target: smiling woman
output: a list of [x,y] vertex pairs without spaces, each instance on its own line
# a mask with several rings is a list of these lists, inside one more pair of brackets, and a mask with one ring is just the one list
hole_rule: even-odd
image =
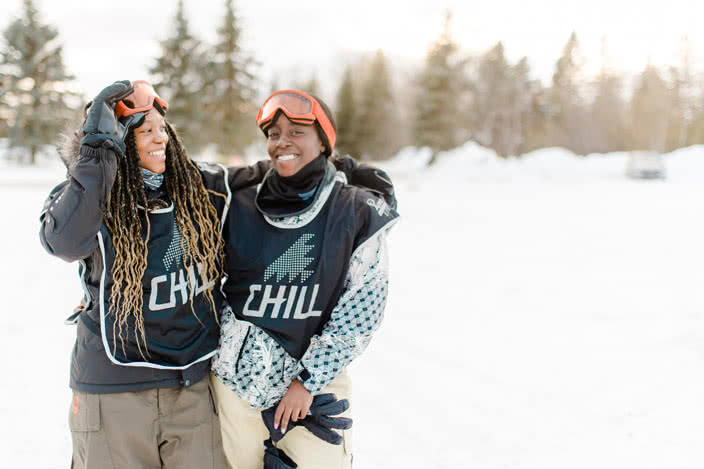
[[[121,467],[225,468],[218,417],[214,411],[207,378],[210,362],[219,338],[218,312],[223,300],[220,288],[215,288],[222,276],[222,219],[230,203],[232,191],[260,181],[268,163],[240,169],[192,162],[178,136],[165,117],[168,106],[146,81],[121,81],[106,87],[92,102],[82,128],[72,136],[63,153],[70,177],[52,190],[41,216],[40,240],[48,252],[67,261],[79,261],[85,298],[70,322],[77,323],[77,335],[71,362],[70,385],[73,391],[69,417],[73,443],[73,468],[103,467],[108,460]],[[169,401],[168,412],[162,412],[163,401]]]
[[[221,415],[224,449],[230,465],[242,469],[262,468],[280,468],[299,467],[308,469],[351,468],[352,456],[350,407],[351,381],[345,367],[364,350],[382,321],[387,291],[386,234],[398,219],[394,197],[390,206],[375,193],[349,185],[346,176],[336,170],[328,158],[332,155],[336,139],[336,125],[332,112],[319,98],[296,90],[282,90],[271,95],[258,112],[257,123],[267,139],[267,150],[273,165],[258,188],[249,188],[235,194],[225,230],[226,252],[226,280],[223,286],[229,306],[223,313],[220,347],[213,363],[212,381]],[[374,168],[372,179],[384,173]]]
[[[76,340],[71,360],[70,385],[73,391],[69,419],[73,440],[73,469],[103,467],[106,461],[119,461],[118,467],[225,468],[219,425],[207,376],[220,336],[218,319],[223,303],[222,279],[224,263],[231,274],[245,270],[240,280],[250,275],[249,249],[241,250],[237,243],[261,242],[263,238],[250,230],[241,212],[251,208],[250,193],[266,174],[274,174],[267,159],[249,167],[228,167],[191,161],[173,127],[166,120],[167,105],[147,82],[124,80],[106,87],[90,104],[85,121],[63,152],[69,177],[51,191],[41,215],[40,241],[49,253],[70,262],[78,261],[85,294],[81,307],[66,321],[77,325]],[[286,127],[284,165],[297,164],[315,154],[315,133],[311,126],[295,131]],[[315,297],[317,290],[303,287],[298,298]],[[223,229],[227,229],[227,261],[225,257]],[[296,306],[294,319],[302,314]],[[333,168],[325,174],[336,175]],[[354,181],[354,169],[348,175]]]
[[153,107],[147,114],[142,125],[135,129],[135,139],[141,167],[157,174],[163,174],[166,169],[166,149],[169,139],[164,117]]
[[336,136],[336,125],[331,111],[320,99],[295,90],[283,90],[273,93],[266,101],[257,114],[257,123],[267,138],[267,151],[279,175],[284,177],[292,176],[320,155],[330,156],[334,147]]
[[294,123],[284,116],[277,119],[268,130],[267,147],[268,154],[272,160],[273,166],[282,177],[292,176],[323,152],[325,148],[314,127]]

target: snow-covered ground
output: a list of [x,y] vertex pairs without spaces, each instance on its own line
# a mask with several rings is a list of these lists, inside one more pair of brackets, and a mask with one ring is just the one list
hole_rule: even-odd
[[[356,469],[418,468],[545,469],[583,468],[692,469],[704,467],[704,237],[704,147],[691,147],[666,156],[667,181],[635,181],[624,179],[627,154],[595,155],[580,159],[561,149],[544,149],[520,159],[500,160],[490,151],[471,143],[444,155],[430,170],[420,171],[424,152],[408,148],[386,166],[395,178],[403,218],[390,237],[392,282],[385,322],[366,353],[353,364]],[[75,267],[48,256],[37,242],[38,216],[46,192],[65,172],[57,166],[43,169],[0,167],[0,211],[5,228],[0,233],[3,264],[0,279],[4,295],[9,297],[0,336],[3,377],[0,404],[4,467],[66,468],[70,459],[68,365],[74,330],[61,324],[81,295]]]

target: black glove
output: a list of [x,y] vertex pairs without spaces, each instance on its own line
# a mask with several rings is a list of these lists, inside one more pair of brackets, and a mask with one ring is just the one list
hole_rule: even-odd
[[[353,420],[346,417],[331,417],[340,414],[349,408],[349,400],[343,399],[338,401],[335,395],[330,393],[315,396],[311,405],[308,415],[303,419],[295,422],[291,420],[289,422],[289,429],[300,425],[306,428],[317,437],[331,444],[338,445],[343,442],[343,438],[336,432],[332,429],[339,429],[346,430],[352,427]],[[262,411],[262,417],[266,426],[269,430],[272,441],[277,442],[282,439],[284,435],[280,430],[274,428],[274,417],[278,404],[268,409]]]
[[134,90],[129,80],[115,82],[101,91],[95,98],[90,105],[86,119],[83,125],[83,131],[85,135],[81,140],[81,144],[93,147],[118,148],[124,154],[126,150],[124,139],[127,130],[116,118],[114,110],[115,103],[129,95]]
[[392,181],[386,172],[382,170],[363,163],[359,163],[352,157],[345,155],[346,156],[332,158],[332,162],[337,170],[344,172],[349,184],[368,189],[382,197],[389,206],[393,209],[397,209],[397,202]]
[[273,446],[271,439],[269,439],[264,441],[265,448],[264,461],[264,469],[293,469],[298,467],[296,463],[291,458],[286,455],[284,451]]
[[352,427],[353,421],[351,418],[343,417],[332,417],[332,416],[341,414],[349,408],[349,402],[347,399],[337,400],[335,394],[329,393],[315,396],[308,415],[303,421],[303,425],[312,433],[319,438],[331,444],[340,445],[343,441],[343,437],[332,429],[348,430]]

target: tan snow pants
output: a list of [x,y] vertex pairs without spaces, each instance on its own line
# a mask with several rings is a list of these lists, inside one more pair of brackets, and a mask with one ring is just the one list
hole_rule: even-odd
[[[261,409],[252,408],[248,403],[224,385],[220,378],[211,373],[211,381],[219,408],[225,453],[229,464],[235,469],[263,469],[264,448],[263,442],[270,436],[261,416]],[[345,441],[340,445],[332,445],[315,436],[303,427],[297,426],[289,431],[276,445],[295,461],[300,469],[350,469],[352,465],[352,429],[341,432]],[[345,370],[320,393],[335,393],[338,399],[348,398],[352,408],[351,389],[351,382]],[[340,416],[351,417],[350,408]]]
[[184,469],[202,468],[222,469],[226,467],[216,406],[206,378],[190,387],[170,389],[153,389],[144,391],[109,394],[94,394],[74,391],[69,411],[69,423],[73,442],[72,469],[94,469],[151,468]]

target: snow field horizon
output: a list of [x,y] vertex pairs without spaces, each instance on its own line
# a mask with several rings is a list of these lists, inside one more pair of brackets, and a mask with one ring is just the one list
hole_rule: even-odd
[[[560,149],[544,149],[519,159],[497,160],[491,151],[469,144],[447,153],[432,168],[420,170],[421,149],[410,150],[382,166],[389,170],[397,189],[401,219],[389,236],[391,283],[384,323],[365,353],[352,364],[355,467],[364,469],[411,468],[563,469],[636,467],[640,469],[701,468],[704,462],[700,447],[704,432],[704,378],[704,268],[704,220],[704,149],[695,146],[666,155],[667,181],[631,181],[624,177],[627,154],[575,157]],[[66,468],[70,459],[68,370],[75,329],[62,323],[82,295],[76,266],[49,256],[38,243],[38,216],[49,189],[63,178],[65,170],[57,167],[33,169],[7,167],[0,169],[0,206],[6,222],[1,237],[5,264],[0,281],[10,300],[0,347],[6,375],[0,407],[8,466]]]

